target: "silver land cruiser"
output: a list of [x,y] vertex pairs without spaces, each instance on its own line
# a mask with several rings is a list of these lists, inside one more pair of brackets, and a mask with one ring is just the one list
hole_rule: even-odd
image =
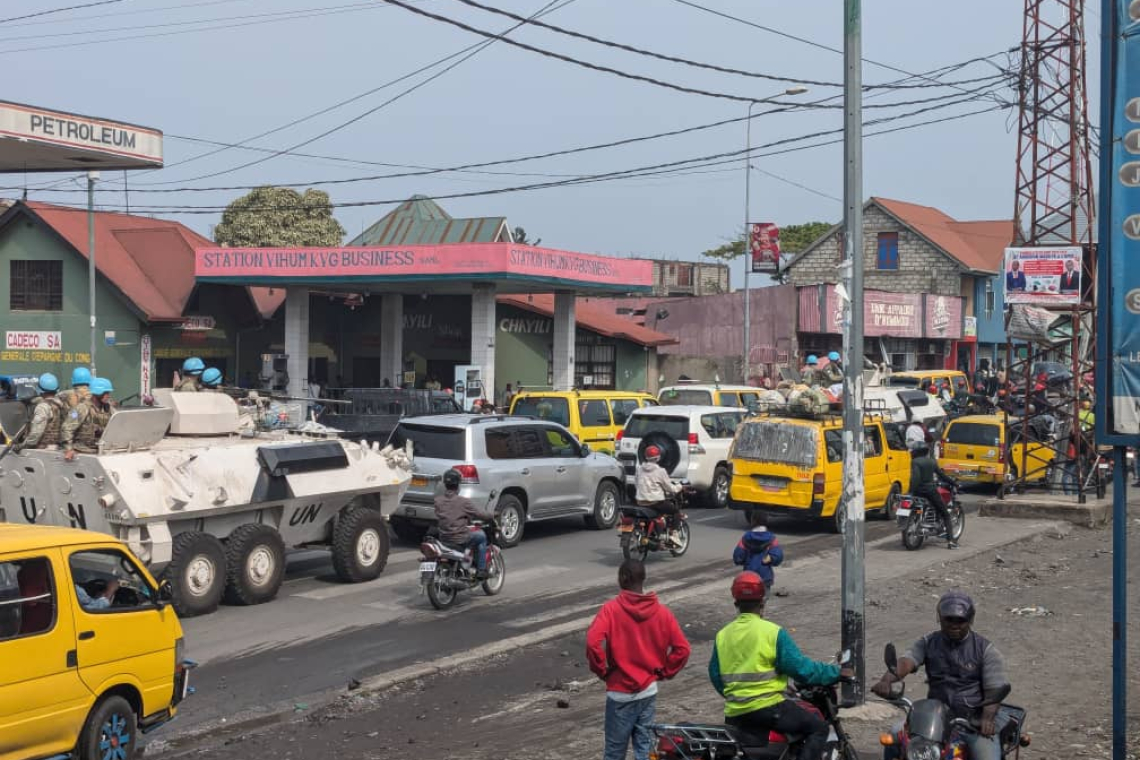
[[511,547],[521,540],[526,522],[581,515],[589,528],[608,529],[616,523],[623,485],[623,470],[612,456],[592,452],[560,424],[511,416],[461,414],[406,418],[394,430],[388,443],[402,448],[410,440],[415,455],[411,485],[388,521],[399,539],[418,544],[426,530],[435,523],[434,498],[442,492],[442,474],[452,467],[462,475],[460,494],[470,499],[477,509],[487,509],[493,496],[503,544]]

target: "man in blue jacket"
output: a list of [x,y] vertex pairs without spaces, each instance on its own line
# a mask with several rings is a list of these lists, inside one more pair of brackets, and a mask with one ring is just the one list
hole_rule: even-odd
[[771,730],[805,736],[800,758],[821,758],[829,734],[828,723],[783,696],[790,677],[801,685],[829,685],[853,674],[849,671],[841,671],[837,665],[812,661],[803,655],[789,634],[776,624],[763,618],[765,585],[757,574],[745,570],[732,583],[732,593],[739,615],[717,633],[708,669],[710,680],[725,700],[725,723],[752,733],[762,734]]
[[766,591],[770,591],[774,582],[774,567],[780,565],[785,556],[775,536],[765,525],[765,514],[758,509],[751,512],[750,524],[751,529],[744,534],[733,551],[733,562],[744,570],[757,573],[765,584]]

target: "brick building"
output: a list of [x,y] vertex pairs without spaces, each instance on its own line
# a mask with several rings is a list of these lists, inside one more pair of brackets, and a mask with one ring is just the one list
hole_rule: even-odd
[[[933,207],[874,197],[864,205],[864,307],[867,354],[874,362],[889,361],[896,370],[940,367],[975,369],[978,353],[978,314],[985,316],[985,303],[979,303],[979,296],[1001,271],[1004,250],[1014,237],[1012,220],[960,221]],[[838,224],[787,264],[788,282],[799,290],[798,339],[801,354],[828,352],[840,348],[839,302],[832,287],[839,281],[844,252],[843,227]]]

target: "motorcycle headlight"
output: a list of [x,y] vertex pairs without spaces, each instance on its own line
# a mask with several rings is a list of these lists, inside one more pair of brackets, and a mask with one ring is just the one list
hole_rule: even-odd
[[941,754],[940,748],[937,744],[924,740],[912,740],[907,749],[907,756],[908,760],[940,760]]

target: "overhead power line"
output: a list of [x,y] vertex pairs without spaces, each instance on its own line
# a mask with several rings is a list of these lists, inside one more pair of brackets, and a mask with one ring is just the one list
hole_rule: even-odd
[[12,17],[4,19],[0,19],[0,23],[6,23],[49,15],[86,8],[111,4],[120,2],[123,0],[98,0],[83,4],[46,10],[24,15]]

